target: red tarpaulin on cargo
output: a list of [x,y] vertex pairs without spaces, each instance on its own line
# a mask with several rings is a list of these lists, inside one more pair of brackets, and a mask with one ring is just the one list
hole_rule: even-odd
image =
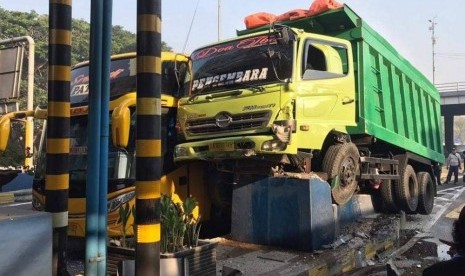
[[244,21],[247,29],[251,29],[270,24],[277,22],[289,21],[311,16],[316,15],[331,9],[337,9],[343,6],[343,5],[333,0],[315,0],[310,6],[309,10],[297,9],[292,10],[277,16],[273,14],[265,12],[261,12],[249,15],[245,17]]
[[244,21],[247,29],[250,29],[269,24],[274,23],[276,20],[276,15],[264,12],[259,12],[245,17]]
[[328,10],[341,8],[343,5],[333,0],[315,0],[311,5],[309,9],[310,15],[311,16],[319,14]]

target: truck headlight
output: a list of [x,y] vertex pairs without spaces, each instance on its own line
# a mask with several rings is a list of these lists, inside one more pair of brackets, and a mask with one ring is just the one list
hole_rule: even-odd
[[272,127],[272,129],[278,139],[282,142],[287,144],[291,144],[291,135],[294,131],[295,133],[296,125],[296,120],[291,119],[289,120],[284,120],[274,121]]
[[175,157],[183,157],[188,156],[188,152],[186,148],[185,147],[177,146],[175,149]]
[[135,191],[131,191],[131,192],[126,193],[119,196],[115,198],[109,200],[107,204],[108,211],[107,212],[109,213],[119,209],[120,206],[130,201],[135,195]]
[[281,151],[285,149],[286,148],[286,144],[278,140],[268,140],[270,141],[265,141],[262,145],[261,149],[265,151]]

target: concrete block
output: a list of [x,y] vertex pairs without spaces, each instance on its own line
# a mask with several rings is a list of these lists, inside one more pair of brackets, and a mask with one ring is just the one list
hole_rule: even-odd
[[341,225],[353,222],[354,221],[361,217],[375,214],[375,209],[374,209],[371,195],[365,194],[355,194],[346,204],[337,206],[337,212],[334,212],[338,215],[334,218],[339,222],[336,223]]
[[317,178],[308,179],[276,178],[271,177],[259,180],[249,184],[237,187],[233,191],[233,198],[231,232],[232,239],[259,244],[270,245],[309,251],[319,249],[322,245],[331,243],[334,239],[334,219],[331,198],[330,187],[327,182]]
[[0,260],[0,275],[28,275],[47,276],[52,275],[52,225],[51,214],[44,212],[38,212],[12,207],[2,207],[0,210],[0,243],[2,250],[2,254]]

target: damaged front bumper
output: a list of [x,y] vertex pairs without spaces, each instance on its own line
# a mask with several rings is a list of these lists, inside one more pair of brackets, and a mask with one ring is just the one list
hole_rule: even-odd
[[186,143],[175,146],[175,161],[201,160],[238,159],[264,155],[267,154],[277,154],[292,153],[297,150],[287,143],[282,141],[273,135],[262,135],[258,136],[249,136],[235,137],[221,138],[202,141]]

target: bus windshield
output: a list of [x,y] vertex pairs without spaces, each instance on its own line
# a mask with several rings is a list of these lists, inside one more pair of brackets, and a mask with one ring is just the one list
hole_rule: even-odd
[[[136,92],[136,76],[137,72],[135,56],[128,58],[124,58],[112,60],[110,68],[110,101],[128,93]],[[183,96],[187,90],[190,76],[188,76],[188,67],[187,62],[165,61],[162,62],[162,85],[161,89],[162,93],[170,96],[179,97]],[[75,67],[71,73],[71,88],[70,101],[72,106],[81,105],[86,105],[89,100],[89,65]]]
[[246,86],[255,86],[278,82],[291,77],[292,73],[293,44],[278,44],[274,34],[266,34],[257,36],[240,39],[211,46],[197,50],[191,55],[193,72],[192,94],[205,93],[209,93],[226,89],[231,89],[240,88]]
[[[85,194],[85,185],[87,174],[87,163],[88,151],[87,132],[88,118],[86,114],[79,116],[72,116],[70,122],[70,148],[69,163],[70,185],[70,197],[83,197]],[[135,180],[135,132],[136,116],[135,109],[132,110],[130,134],[128,146],[124,149],[114,147],[110,138],[109,141],[108,168],[109,190],[113,189],[117,189],[116,185],[132,185]],[[176,134],[175,130],[176,120],[176,110],[173,108],[162,108],[161,126],[166,126],[161,129],[162,155],[162,172],[165,174],[173,170],[174,166],[173,157],[173,149],[176,142]],[[46,155],[46,149],[43,143],[37,158],[35,176],[36,180],[40,181],[45,179],[45,170],[46,162],[44,162]],[[44,134],[47,132],[44,126]],[[112,137],[110,132],[109,137]]]
[[[70,165],[69,169],[71,181],[85,181],[87,173],[87,158],[88,154],[87,131],[87,116],[76,116],[71,118],[70,139]],[[130,143],[127,149],[123,150],[113,147],[111,141],[109,141],[108,172],[108,179],[119,179],[134,178],[134,173],[131,169],[134,159],[134,139],[130,139]]]

